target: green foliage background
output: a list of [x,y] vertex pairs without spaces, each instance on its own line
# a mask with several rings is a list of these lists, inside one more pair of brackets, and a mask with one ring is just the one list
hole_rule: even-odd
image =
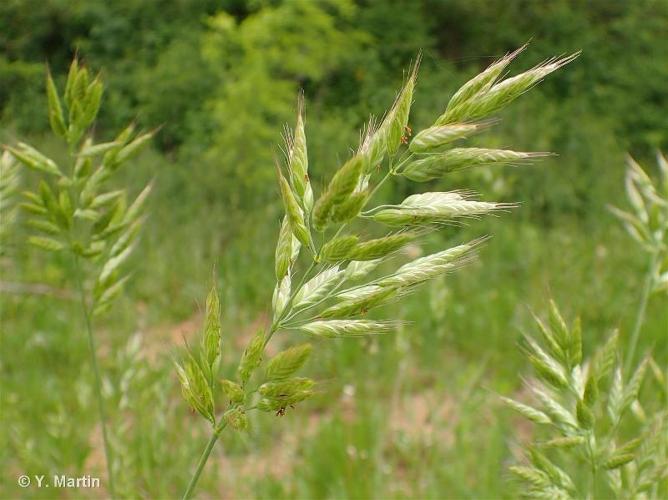
[[[530,328],[529,307],[541,311],[551,295],[570,313],[583,315],[585,349],[592,346],[613,327],[630,330],[646,263],[606,209],[607,203],[623,204],[624,153],[629,152],[649,166],[656,149],[668,150],[668,3],[664,0],[609,1],[366,0],[152,0],[8,0],[0,3],[0,140],[10,144],[23,137],[55,157],[64,153],[48,134],[44,80],[47,63],[60,86],[76,53],[91,68],[101,72],[107,86],[96,136],[103,140],[132,119],[145,129],[161,126],[152,148],[122,174],[135,188],[156,177],[150,220],[135,258],[138,270],[125,297],[98,329],[123,495],[171,498],[182,491],[204,439],[200,422],[181,404],[169,357],[184,338],[194,343],[212,267],[219,274],[225,319],[224,348],[229,371],[255,327],[263,323],[273,287],[272,258],[281,207],[272,162],[280,154],[282,125],[293,122],[298,89],[304,89],[312,179],[317,188],[356,145],[365,120],[388,109],[410,63],[421,50],[423,58],[411,123],[428,126],[455,89],[494,58],[531,40],[530,49],[512,67],[523,70],[551,55],[583,50],[580,59],[550,78],[502,115],[502,123],[484,138],[487,145],[556,152],[559,156],[532,167],[460,174],[434,184],[434,188],[474,187],[488,199],[523,202],[521,209],[432,242],[435,249],[485,232],[494,235],[478,262],[402,303],[400,313],[412,323],[395,337],[328,344],[309,367],[315,378],[327,380],[316,402],[281,419],[258,416],[248,437],[226,435],[200,485],[208,496],[279,498],[443,498],[516,496],[504,470],[518,449],[513,434],[526,432],[499,404],[493,393],[517,390],[526,367],[515,345],[522,328]],[[75,305],[63,284],[70,264],[27,248],[20,228],[11,236],[9,252],[1,258],[2,408],[0,496],[50,497],[37,489],[17,490],[17,474],[88,473],[103,470],[90,386],[85,340]],[[652,301],[641,341],[664,365],[668,360],[666,299]],[[380,193],[385,200],[401,200],[411,186],[396,184]]]

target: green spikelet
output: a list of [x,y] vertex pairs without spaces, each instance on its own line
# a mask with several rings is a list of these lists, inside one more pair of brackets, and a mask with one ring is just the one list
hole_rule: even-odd
[[282,220],[282,221],[275,253],[275,273],[277,281],[280,281],[287,274],[292,262],[293,247],[292,249],[293,235],[286,215]]
[[337,262],[348,259],[351,253],[357,244],[359,237],[355,235],[346,235],[335,238],[322,246],[321,253],[321,257],[324,262]]
[[253,338],[245,350],[242,356],[237,372],[242,385],[247,383],[255,369],[260,365],[265,345],[265,339],[263,331],[259,331]]
[[310,234],[304,220],[303,212],[296,199],[288,182],[277,167],[277,173],[284,207],[289,223],[291,229],[295,237],[304,245],[310,247],[311,245],[311,239]]
[[301,344],[281,352],[272,358],[268,363],[266,369],[266,378],[271,381],[284,379],[290,376],[302,367],[312,351],[312,346],[309,344]]
[[357,185],[366,163],[366,159],[361,155],[355,155],[340,168],[333,177],[327,189],[333,205],[337,205],[345,202],[352,193]]
[[367,200],[368,192],[359,192],[351,195],[346,201],[339,205],[335,206],[331,216],[332,221],[335,223],[347,222],[357,216],[360,212]]
[[231,403],[238,404],[243,402],[244,398],[244,392],[242,387],[237,383],[227,379],[221,379],[221,387],[226,397]]
[[203,341],[204,354],[210,367],[212,367],[219,357],[221,352],[221,340],[222,330],[221,323],[220,300],[214,283],[210,291],[206,301],[205,326]]
[[408,233],[403,233],[395,234],[381,238],[370,240],[357,244],[351,251],[348,258],[352,260],[364,261],[373,260],[387,255],[401,248],[415,238],[415,234]]

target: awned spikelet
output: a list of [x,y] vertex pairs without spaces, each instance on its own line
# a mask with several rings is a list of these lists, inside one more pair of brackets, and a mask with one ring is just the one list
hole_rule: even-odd
[[[453,95],[448,104],[448,110],[456,108],[462,104],[470,101],[474,98],[488,91],[501,75],[507,67],[520,53],[526,49],[526,44],[491,64],[488,68],[467,82]],[[441,122],[440,118],[437,123]]]
[[323,318],[341,318],[352,317],[360,314],[364,314],[373,308],[384,304],[397,295],[397,290],[393,288],[372,285],[355,290],[355,293],[341,294],[338,296],[345,299],[341,302],[324,310],[320,315]]
[[431,154],[408,164],[401,173],[404,177],[417,182],[424,182],[441,177],[448,173],[472,167],[495,165],[517,164],[525,162],[535,158],[550,156],[550,153],[540,152],[518,152],[509,150],[477,148],[455,148],[442,153]]
[[358,183],[360,177],[364,169],[366,161],[364,157],[360,155],[355,155],[342,166],[336,173],[328,186],[327,191],[331,197],[332,203],[338,205],[346,201],[353,192]]
[[303,211],[299,205],[289,184],[277,166],[276,168],[279,184],[284,207],[291,230],[295,237],[306,247],[310,247],[311,243],[311,237],[305,222]]
[[433,151],[448,145],[453,142],[467,138],[486,129],[494,123],[492,120],[486,122],[458,124],[454,124],[431,127],[421,131],[414,137],[409,146],[410,151],[416,153],[425,153]]
[[529,90],[548,75],[569,63],[579,56],[579,52],[565,57],[551,59],[527,71],[513,77],[508,78],[483,89],[472,98],[448,107],[447,111],[437,120],[436,125],[442,125],[464,121],[476,120],[490,115],[499,111],[520,96]]
[[203,338],[203,345],[205,357],[211,369],[219,358],[221,353],[221,348],[222,328],[221,323],[220,300],[214,283],[206,301],[205,328]]
[[392,106],[376,130],[371,124],[368,128],[367,133],[360,149],[362,154],[368,158],[367,169],[370,169],[382,162],[386,155],[394,155],[402,144],[406,142],[407,128],[420,61],[419,57],[411,69],[404,85],[398,94]]
[[307,146],[303,115],[303,94],[299,94],[297,120],[293,136],[286,131],[286,141],[288,161],[288,167],[290,174],[290,178],[295,189],[296,194],[304,211],[309,214],[313,206],[313,193],[308,173],[308,159]]
[[416,238],[415,233],[406,232],[389,235],[385,237],[366,241],[356,244],[351,250],[347,258],[352,260],[363,261],[378,259],[398,250]]
[[347,337],[357,337],[371,335],[385,334],[393,332],[402,323],[395,321],[350,320],[326,320],[322,321],[315,321],[301,326],[300,329],[316,337],[336,338]]
[[501,210],[506,210],[518,206],[514,204],[475,201],[458,192],[447,192],[441,193],[434,192],[415,195],[406,198],[400,205],[388,206],[372,214],[371,217],[376,221],[391,226],[419,225],[444,223],[457,218],[474,217]]
[[277,244],[275,252],[275,271],[276,279],[280,280],[287,274],[292,262],[292,247],[293,235],[286,215],[282,220]]
[[358,242],[359,237],[355,235],[345,235],[336,238],[323,245],[321,252],[322,259],[326,262],[339,262],[348,259],[351,255]]
[[328,292],[339,282],[343,275],[343,271],[339,270],[339,266],[334,266],[320,273],[303,285],[295,295],[293,301],[293,308],[297,309],[311,305],[316,303],[327,296]]
[[389,287],[410,287],[436,277],[437,276],[454,269],[471,257],[476,248],[486,240],[486,237],[471,241],[471,242],[423,257],[417,259],[402,266],[393,274],[378,281],[378,285]]

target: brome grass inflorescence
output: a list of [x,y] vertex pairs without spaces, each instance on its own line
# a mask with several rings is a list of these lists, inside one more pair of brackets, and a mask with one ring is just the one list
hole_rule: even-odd
[[655,184],[639,164],[629,156],[627,162],[628,166],[625,178],[625,186],[628,201],[632,211],[625,211],[615,207],[609,207],[613,214],[618,217],[627,231],[646,253],[648,257],[648,268],[634,327],[632,331],[626,361],[627,371],[634,359],[640,331],[644,320],[647,303],[652,294],[668,293],[668,161],[661,153],[657,153],[657,161],[661,177]]
[[[526,464],[512,466],[509,471],[524,485],[524,495],[535,498],[665,498],[668,486],[668,390],[666,374],[648,354],[632,372],[625,373],[618,351],[618,335],[615,331],[590,359],[583,358],[581,325],[578,318],[569,328],[555,304],[551,304],[548,324],[536,318],[541,341],[529,336],[524,337],[522,348],[534,369],[537,378],[526,383],[535,403],[530,405],[508,398],[502,398],[507,405],[544,430],[526,446]],[[641,390],[648,370],[661,393],[659,408],[642,404]]]
[[[381,263],[391,264],[402,248],[445,224],[467,217],[478,217],[513,207],[513,204],[478,201],[471,192],[432,192],[412,195],[400,203],[363,210],[380,187],[392,177],[399,176],[420,182],[442,177],[450,172],[476,166],[522,163],[547,154],[506,150],[462,147],[459,143],[471,135],[483,132],[495,122],[489,118],[552,72],[571,61],[576,55],[547,62],[512,78],[502,79],[502,72],[523,48],[502,58],[466,84],[454,95],[443,114],[431,126],[410,139],[409,115],[417,80],[418,63],[412,67],[393,104],[376,128],[372,119],[356,152],[334,173],[315,202],[308,172],[308,159],[303,106],[300,100],[295,131],[287,134],[286,163],[275,167],[285,214],[280,225],[275,262],[276,285],[273,296],[271,326],[257,334],[243,353],[236,380],[219,380],[217,375],[221,338],[220,329],[207,326],[220,324],[216,287],[208,295],[204,338],[198,352],[189,352],[177,368],[186,401],[212,425],[212,434],[183,497],[189,498],[218,437],[226,425],[241,431],[248,426],[247,413],[253,410],[282,413],[312,395],[315,382],[296,375],[312,350],[307,344],[285,350],[267,362],[262,359],[266,345],[278,331],[297,330],[317,338],[355,337],[387,333],[396,329],[397,321],[363,319],[367,312],[412,292],[417,285],[453,270],[471,258],[482,239],[476,240],[397,266],[394,272],[372,279],[368,274]],[[393,228],[381,237],[366,239],[347,227],[355,219],[368,220]],[[300,273],[297,264],[301,252],[311,263]],[[373,174],[379,170],[386,174],[374,184]]]
[[32,233],[28,240],[32,245],[49,252],[67,252],[72,258],[75,284],[78,290],[87,332],[92,366],[95,378],[94,384],[103,436],[108,477],[109,493],[114,497],[113,463],[101,388],[102,382],[96,354],[96,343],[92,328],[93,318],[108,310],[120,293],[129,277],[126,264],[135,247],[139,231],[144,221],[143,208],[151,189],[150,184],[133,199],[129,200],[127,190],[110,188],[109,182],[122,166],[150,140],[152,133],[137,135],[132,124],[110,142],[94,143],[90,130],[98,113],[103,93],[103,84],[98,76],[94,78],[76,59],[71,64],[63,96],[60,95],[49,73],[46,82],[49,121],[53,132],[66,143],[69,155],[68,164],[60,164],[32,146],[21,142],[14,146],[5,146],[6,151],[3,157],[3,172],[11,167],[11,158],[40,175],[38,189],[22,191],[24,201],[20,204],[27,216],[26,222]]

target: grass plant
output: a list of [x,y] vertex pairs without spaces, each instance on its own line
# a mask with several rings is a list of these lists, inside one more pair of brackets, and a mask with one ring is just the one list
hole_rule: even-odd
[[[400,321],[365,317],[371,310],[400,300],[424,283],[453,271],[470,261],[485,238],[477,238],[448,249],[398,264],[406,246],[445,226],[511,208],[514,204],[479,201],[468,191],[429,192],[413,195],[396,204],[365,208],[381,187],[390,179],[400,177],[416,182],[427,182],[467,168],[492,165],[521,164],[549,154],[462,146],[464,140],[491,127],[490,117],[536,85],[549,74],[572,61],[577,55],[551,59],[514,77],[503,78],[507,67],[525,46],[495,62],[454,93],[443,113],[428,127],[411,138],[409,116],[417,80],[418,63],[411,68],[391,108],[377,124],[371,119],[356,151],[336,170],[316,200],[310,180],[303,103],[300,97],[295,131],[286,133],[285,162],[276,164],[276,173],[285,214],[281,222],[275,254],[276,284],[273,295],[270,327],[260,330],[247,346],[239,364],[236,380],[219,379],[222,338],[220,302],[215,284],[206,300],[206,313],[201,346],[188,350],[183,360],[175,364],[186,402],[211,425],[211,436],[197,464],[183,498],[190,498],[218,438],[227,426],[241,432],[249,427],[248,413],[255,410],[282,415],[318,391],[316,381],[296,375],[313,349],[309,343],[293,346],[264,361],[265,348],[276,333],[294,330],[315,338],[345,338],[391,333]],[[378,237],[366,237],[367,231],[353,226],[357,222],[370,222]],[[395,268],[391,273],[372,278],[371,272],[380,266]],[[304,262],[305,270],[299,272],[299,263]]]

